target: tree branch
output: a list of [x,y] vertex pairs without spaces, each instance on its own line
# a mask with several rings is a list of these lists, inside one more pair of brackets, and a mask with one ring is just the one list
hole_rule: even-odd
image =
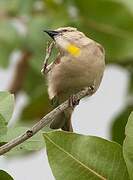
[[[69,100],[66,100],[66,101],[53,110],[45,116],[31,128],[19,136],[7,143],[0,147],[0,155],[2,155],[9,151],[13,148],[22,143],[33,136],[34,135],[40,130],[44,127],[51,123],[54,119],[57,116],[71,105],[69,105]],[[94,87],[88,87],[74,95],[77,101],[78,100],[79,100],[86,96],[91,96],[94,92]]]
[[16,95],[17,95],[17,94],[22,87],[26,74],[27,71],[29,67],[29,60],[31,56],[31,52],[30,52],[26,50],[22,52],[22,57],[21,55],[20,59],[16,65],[15,71],[12,82],[11,83],[9,88],[8,88],[10,92]]

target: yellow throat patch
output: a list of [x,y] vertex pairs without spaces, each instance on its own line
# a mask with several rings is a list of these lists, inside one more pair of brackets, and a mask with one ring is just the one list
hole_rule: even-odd
[[75,56],[79,56],[80,54],[80,48],[79,48],[76,46],[72,44],[70,44],[67,46],[67,50],[71,55]]

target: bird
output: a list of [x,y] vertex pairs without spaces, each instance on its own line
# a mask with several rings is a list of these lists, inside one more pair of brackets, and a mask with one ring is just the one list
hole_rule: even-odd
[[[105,65],[105,51],[102,45],[92,39],[88,37],[82,32],[78,30],[74,27],[61,27],[54,30],[44,30],[54,41],[59,53],[55,60],[51,69],[47,74],[48,95],[54,107],[56,107],[69,98],[74,96],[72,95],[87,87],[93,87],[93,95],[99,87],[104,73]],[[70,107],[56,117],[50,125],[50,128],[55,129],[61,129],[65,131],[73,131],[71,119],[72,113],[74,109],[74,104],[73,107]]]

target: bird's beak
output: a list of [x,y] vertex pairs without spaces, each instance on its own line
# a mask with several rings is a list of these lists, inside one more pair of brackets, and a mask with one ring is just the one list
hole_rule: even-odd
[[48,30],[44,30],[44,32],[46,32],[53,40],[55,36],[59,34],[59,32],[58,31]]

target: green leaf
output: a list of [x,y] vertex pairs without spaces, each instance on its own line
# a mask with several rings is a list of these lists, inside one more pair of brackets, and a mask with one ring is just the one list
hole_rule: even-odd
[[34,2],[37,0],[30,0],[26,1],[28,0],[22,0],[24,1],[19,0],[18,7],[19,11],[17,12],[21,15],[30,15],[32,12],[35,6]]
[[[67,6],[67,1],[63,1],[65,0],[59,2],[52,0],[44,0],[44,3],[49,10],[49,16],[51,16],[51,15],[56,19],[58,19],[58,22],[63,20],[65,22],[69,16]],[[62,17],[64,18],[59,18]],[[70,19],[69,20],[70,22]]]
[[[44,78],[41,73],[40,71],[41,70],[37,71],[34,69],[32,68],[34,67],[30,67],[27,73],[25,81],[23,86],[23,90],[29,95],[30,95],[31,98],[33,98],[40,94],[42,92],[41,89],[43,90],[45,86],[45,83]],[[33,80],[34,78],[34,82]]]
[[128,136],[133,137],[133,112],[132,112],[129,117],[128,120],[127,124],[125,128],[125,132],[126,136]]
[[0,115],[0,136],[5,134],[7,131],[7,124],[5,120],[1,114]]
[[5,67],[7,66],[9,61],[9,57],[13,51],[14,50],[17,48],[19,48],[22,40],[21,37],[13,24],[11,20],[4,20],[0,21],[0,43],[1,41],[0,46],[0,66]]
[[12,2],[9,0],[4,1],[6,0],[0,0],[0,11],[3,12],[8,12],[9,14],[13,14],[17,11],[18,3],[19,0],[12,0]]
[[130,9],[132,14],[133,12],[133,1],[131,0],[125,0],[127,1],[123,0],[116,0],[120,2],[121,2],[126,5],[129,9],[129,11]]
[[125,130],[126,137],[123,144],[123,151],[124,157],[127,167],[129,174],[131,180],[133,179],[133,111],[129,117]]
[[3,92],[5,91],[2,92],[1,90],[0,95],[0,113],[6,121],[7,122],[10,120],[13,112],[14,106],[14,95],[9,93],[10,92]]
[[[133,73],[132,68],[133,70],[133,63],[131,66],[130,64],[130,69],[131,73],[130,73],[129,86],[129,92],[133,97]],[[132,104],[133,104],[133,103],[132,102]]]
[[125,109],[116,116],[118,117],[114,117],[116,118],[112,121],[111,132],[111,139],[116,142],[122,145],[125,138],[125,127],[129,116],[133,108],[133,106],[131,105],[126,107],[125,108]]
[[6,172],[2,170],[0,170],[0,180],[13,180],[13,178]]
[[6,0],[0,0],[0,11],[5,12],[10,15],[30,15],[28,14],[32,13],[32,11],[34,8],[34,4],[35,0],[27,0],[29,1],[23,0],[25,1],[17,0],[11,0],[13,1],[8,0],[4,1]]
[[[83,2],[79,0],[74,0],[75,4],[77,7],[79,11],[80,26],[80,29],[85,32],[90,37],[101,43],[105,47],[107,60],[110,60],[110,62],[120,62],[129,58],[133,57],[133,53],[132,49],[133,45],[133,22],[132,24],[133,15],[130,11],[123,3],[115,1],[109,0],[102,0],[88,1],[86,0],[83,4]],[[79,20],[78,23],[79,25]]]
[[[22,154],[28,152],[36,151],[42,149],[40,148],[44,147],[43,138],[41,134],[41,132],[38,133],[23,143],[17,146],[10,151],[11,152],[6,153],[6,155],[17,155]],[[26,131],[27,131],[28,128],[26,127],[17,127],[13,128],[9,128],[7,132],[8,133],[0,137],[0,143],[6,143],[13,139],[17,137]]]
[[31,98],[30,102],[25,107],[22,112],[21,116],[20,117],[21,122],[28,122],[26,121],[30,122],[36,121],[39,119],[40,119],[52,109],[52,107],[50,103],[50,101],[48,97],[47,91],[43,92],[43,88],[44,89],[45,86],[43,85],[44,86],[39,89],[38,93],[36,93],[36,96],[32,97]]
[[75,180],[80,179],[84,180],[91,179],[99,180],[100,179],[127,180],[129,179],[127,170],[123,157],[122,153],[122,149],[120,145],[114,142],[111,142],[101,138],[92,136],[88,136],[71,133],[60,131],[56,131],[52,132],[43,134],[45,139],[47,150],[48,157],[51,168],[56,180]]

